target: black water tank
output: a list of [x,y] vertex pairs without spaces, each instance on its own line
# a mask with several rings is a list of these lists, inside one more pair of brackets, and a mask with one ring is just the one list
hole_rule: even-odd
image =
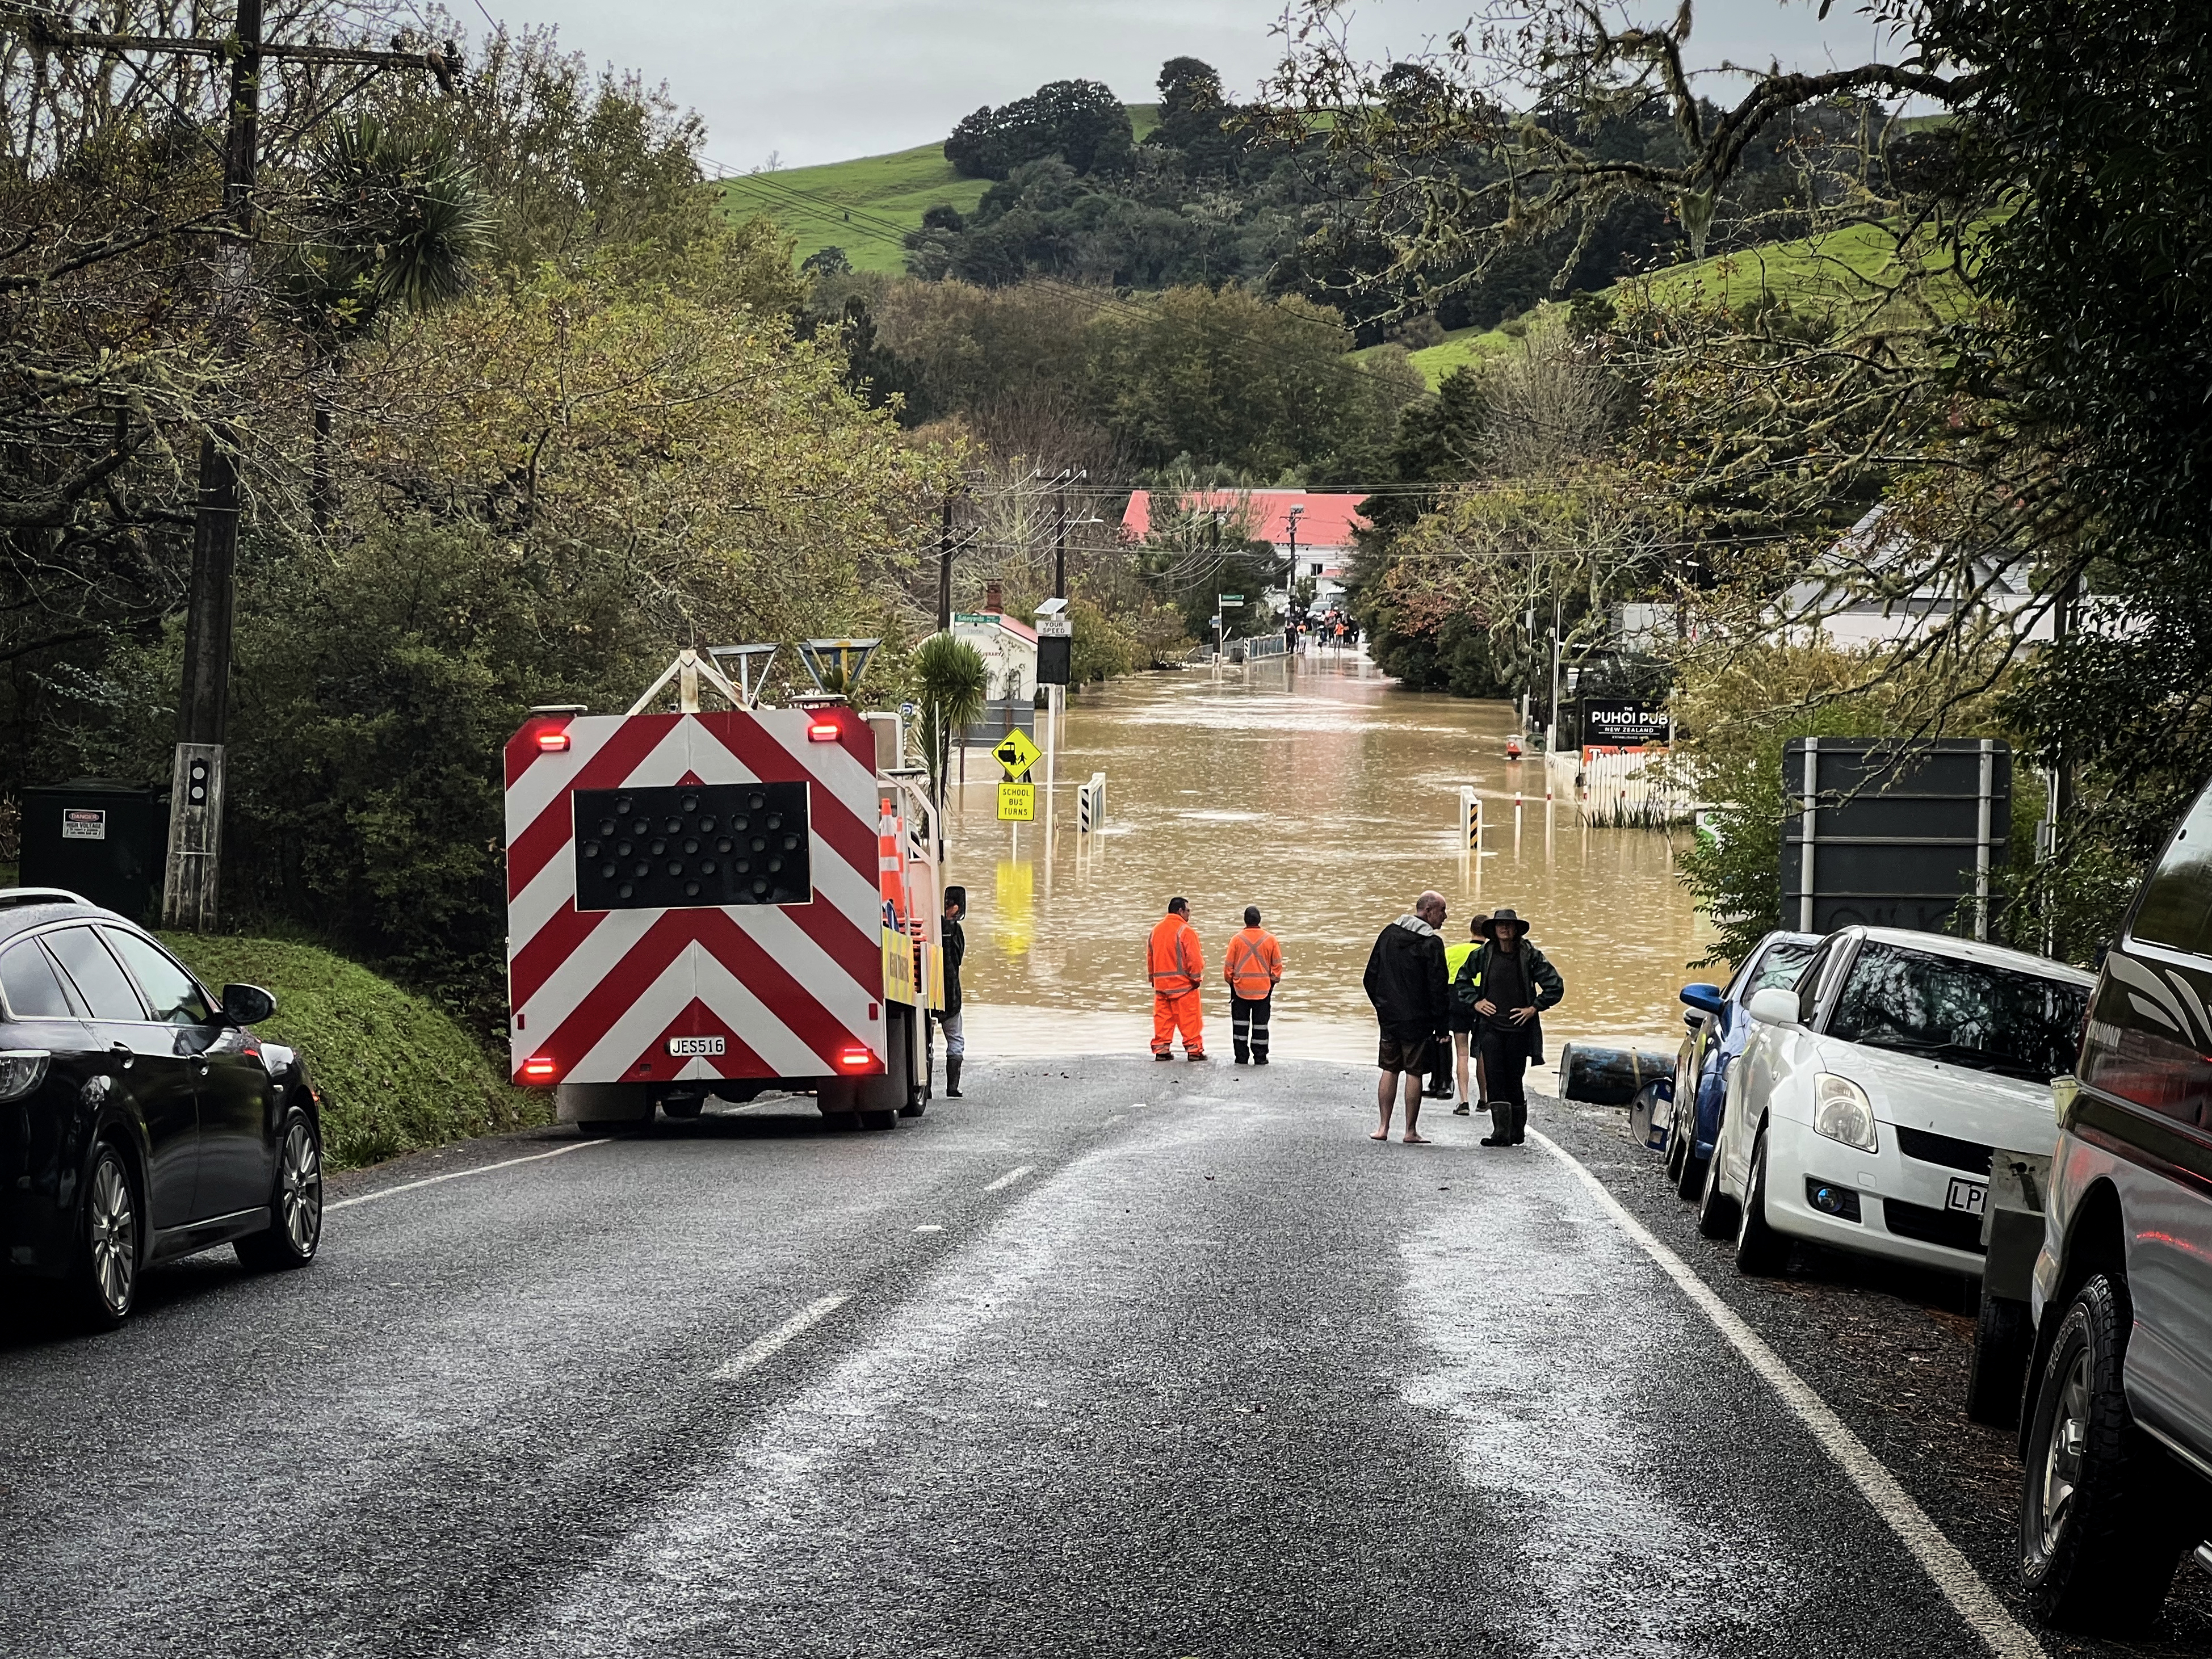
[[59,786],[25,788],[21,793],[20,884],[64,888],[147,926],[158,920],[169,817],[168,792],[106,780],[84,779]]

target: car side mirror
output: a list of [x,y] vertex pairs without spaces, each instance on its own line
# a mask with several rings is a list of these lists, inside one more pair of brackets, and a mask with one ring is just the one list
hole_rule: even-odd
[[2054,1116],[2059,1128],[2069,1128],[2080,1096],[2081,1086],[2078,1079],[2071,1075],[2064,1075],[2051,1079],[2050,1085]]
[[1725,1006],[1723,994],[1719,988],[1711,984],[1700,982],[1684,986],[1680,992],[1680,999],[1684,1004],[1705,1014],[1718,1016]]
[[1689,1031],[1695,1033],[1702,1028],[1706,1017],[1695,1010],[1685,1012],[1684,1018],[1685,1026]]
[[276,1012],[276,1000],[267,990],[252,985],[234,983],[224,985],[222,994],[222,1012],[232,1023],[241,1026],[252,1024],[272,1017]]
[[1753,1020],[1764,1024],[1780,1026],[1794,1026],[1801,1024],[1799,997],[1796,992],[1780,987],[1768,987],[1754,993],[1746,1005],[1747,1012]]

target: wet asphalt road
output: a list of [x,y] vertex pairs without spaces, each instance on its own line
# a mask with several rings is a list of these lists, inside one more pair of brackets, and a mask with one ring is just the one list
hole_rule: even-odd
[[[1060,1064],[971,1062],[969,1095],[888,1134],[838,1133],[785,1106],[592,1144],[550,1130],[344,1179],[314,1269],[249,1279],[222,1253],[156,1273],[133,1326],[95,1340],[18,1325],[0,1343],[6,1487],[0,1511],[0,1654],[33,1655],[1970,1655],[1989,1650],[1807,1430],[1559,1158],[1477,1147],[1482,1121],[1430,1115],[1432,1146],[1370,1144],[1372,1073],[1288,1062],[1259,1072],[1090,1057]],[[1534,1123],[1599,1169],[1639,1213],[1673,1227],[1611,1115],[1539,1105]],[[1945,1510],[1940,1461],[1908,1483],[2000,1591],[2007,1515]],[[1786,1296],[1741,1305],[1851,1421],[1848,1358],[1828,1378]],[[425,1176],[544,1152],[556,1156],[398,1191]],[[1924,1453],[1874,1423],[1868,1443],[1904,1464]]]

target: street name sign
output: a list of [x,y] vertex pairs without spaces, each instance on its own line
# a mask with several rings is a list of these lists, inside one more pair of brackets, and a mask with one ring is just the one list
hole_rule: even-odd
[[998,818],[1001,821],[1021,823],[1035,822],[1036,786],[1029,783],[1001,782],[998,787]]
[[[1024,732],[1017,730],[1008,733],[991,751],[994,757],[1000,763],[1010,780],[1026,773],[1042,757],[1042,751]],[[1001,817],[1006,817],[1002,797]]]

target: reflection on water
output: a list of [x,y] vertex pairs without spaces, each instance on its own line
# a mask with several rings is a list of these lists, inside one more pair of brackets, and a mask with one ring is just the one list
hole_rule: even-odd
[[[1571,803],[1545,804],[1541,765],[1504,759],[1509,706],[1400,691],[1359,658],[1323,656],[1134,677],[1085,690],[1064,716],[1053,828],[1000,824],[994,816],[995,763],[977,750],[951,811],[949,878],[969,889],[969,952],[963,975],[969,1040],[978,1052],[1142,1051],[1148,1041],[1151,998],[1144,970],[1144,940],[1172,894],[1186,895],[1212,973],[1248,903],[1257,903],[1283,944],[1287,972],[1276,1004],[1277,1054],[1372,1060],[1374,1026],[1360,981],[1375,934],[1432,884],[1449,897],[1448,939],[1465,939],[1469,915],[1508,904],[1533,920],[1534,938],[1566,978],[1568,1000],[1547,1022],[1547,1036],[1638,1035],[1672,1042],[1682,1013],[1674,994],[1710,939],[1674,873],[1680,835],[1582,828]],[[1467,782],[1482,793],[1488,857],[1464,856],[1456,847],[1457,787]],[[1108,778],[1103,833],[1078,836],[1073,785],[1102,769]],[[1206,991],[1209,1047],[1226,1052],[1226,989],[1216,978]],[[1516,811],[1516,788],[1536,791]]]

